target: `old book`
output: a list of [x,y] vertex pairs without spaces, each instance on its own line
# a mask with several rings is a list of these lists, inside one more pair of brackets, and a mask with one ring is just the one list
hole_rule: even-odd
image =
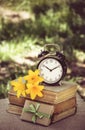
[[[58,121],[68,117],[75,114],[76,112],[76,106],[73,107],[68,109],[60,113],[54,113],[51,119],[51,123],[54,123]],[[10,104],[9,105],[9,106],[7,110],[9,113],[16,114],[20,116],[21,116],[22,111],[23,107],[18,106]]]
[[54,123],[60,120],[75,114],[76,112],[76,107],[72,107],[74,108],[68,109],[68,110],[63,112],[59,114],[54,114],[52,119],[52,123]]
[[[45,89],[43,91],[43,96],[42,98],[38,97],[36,97],[35,101],[45,102],[46,103],[53,104],[57,104],[67,100],[73,97],[75,97],[77,89],[77,85],[74,83],[67,82],[63,82],[60,86],[49,86],[45,85]],[[16,97],[16,92],[12,91],[14,90],[12,88],[8,93],[9,101],[10,103],[18,105],[23,106],[23,105],[25,101],[25,99],[30,99],[30,96],[28,95],[25,97],[27,98],[23,98],[22,96],[19,98]]]
[[16,94],[13,90],[12,93],[10,90],[8,93],[8,97],[10,104],[12,104],[20,106],[24,106],[25,100],[26,98],[23,97],[17,98]]
[[[60,103],[52,105],[54,106],[54,114],[58,114],[63,112],[74,107],[76,107],[76,97],[72,97],[72,98]],[[21,113],[19,112],[23,112],[21,111],[24,105],[21,107],[22,106],[18,106],[13,104],[9,104],[8,111],[8,112],[20,115]]]
[[24,106],[24,107],[21,114],[21,119],[27,121],[29,121],[35,123],[41,124],[47,126],[51,123],[51,118],[54,112],[54,106],[52,105],[47,104],[33,101],[29,100],[26,100]]
[[7,111],[7,112],[18,115],[21,115],[23,107],[17,106],[18,105],[9,104]]
[[69,99],[60,103],[54,105],[54,115],[56,113],[57,114],[61,113],[76,106],[76,97],[73,97]]

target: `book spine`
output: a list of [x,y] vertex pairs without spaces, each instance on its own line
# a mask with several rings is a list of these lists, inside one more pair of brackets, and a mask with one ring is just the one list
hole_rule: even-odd
[[23,107],[18,106],[10,104],[9,105],[7,111],[7,112],[18,115],[21,115]]
[[60,120],[70,116],[75,114],[76,112],[76,107],[74,107],[70,109],[59,114],[54,114],[52,119],[52,123],[54,123]]
[[24,97],[16,98],[18,97],[14,94],[12,94],[8,93],[8,97],[10,104],[12,104],[20,106],[24,106],[25,98]]
[[76,106],[76,97],[72,97],[72,98],[65,101],[57,104],[55,105],[54,106],[54,113],[58,114],[67,110]]

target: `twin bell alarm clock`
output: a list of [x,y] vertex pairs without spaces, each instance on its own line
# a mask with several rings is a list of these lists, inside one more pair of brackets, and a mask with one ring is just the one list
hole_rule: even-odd
[[44,46],[44,50],[42,51],[41,52],[38,56],[39,60],[37,67],[40,71],[40,76],[44,78],[44,83],[48,85],[59,85],[59,82],[65,77],[67,70],[66,61],[65,57],[60,50],[59,46],[56,44],[47,44]]

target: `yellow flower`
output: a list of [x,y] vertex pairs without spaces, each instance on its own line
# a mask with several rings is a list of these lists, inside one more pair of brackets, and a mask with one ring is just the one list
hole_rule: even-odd
[[26,89],[24,81],[23,83],[23,78],[21,77],[16,80],[18,81],[12,81],[10,82],[13,87],[14,87],[14,91],[18,92],[17,93],[17,96],[19,99],[20,95],[23,95],[25,98],[26,94]]
[[30,70],[28,71],[28,75],[23,77],[25,78],[24,79],[28,81],[30,83],[39,83],[43,81],[44,79],[43,78],[39,76],[39,70],[38,69],[33,72],[32,70]]
[[39,70],[35,70],[34,72],[31,70],[29,70],[28,73],[28,75],[23,77],[24,78],[21,77],[16,80],[17,81],[12,81],[10,82],[13,87],[14,91],[17,93],[17,97],[20,97],[21,95],[25,97],[26,97],[27,94],[30,94],[31,98],[31,99],[35,99],[36,97],[37,96],[42,97],[43,95],[41,91],[44,89],[44,86],[39,84],[43,81],[43,78],[39,76]]
[[44,95],[40,92],[44,89],[44,86],[40,85],[36,84],[38,83],[32,84],[27,83],[27,87],[28,89],[26,91],[27,94],[30,94],[31,98],[31,99],[35,99],[36,97],[37,96],[42,97]]

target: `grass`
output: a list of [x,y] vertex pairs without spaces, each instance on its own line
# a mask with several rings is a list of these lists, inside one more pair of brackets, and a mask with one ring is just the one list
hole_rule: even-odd
[[[36,43],[38,39],[35,38],[35,39],[27,37],[23,37],[25,38],[22,40],[17,41],[17,40],[6,41],[2,41],[2,43],[0,45],[0,59],[1,61],[14,60],[15,57],[16,59],[16,55],[18,57],[23,57],[27,55],[27,53],[35,48],[35,43]],[[35,50],[39,48],[38,44],[37,46],[36,44],[36,49]]]

